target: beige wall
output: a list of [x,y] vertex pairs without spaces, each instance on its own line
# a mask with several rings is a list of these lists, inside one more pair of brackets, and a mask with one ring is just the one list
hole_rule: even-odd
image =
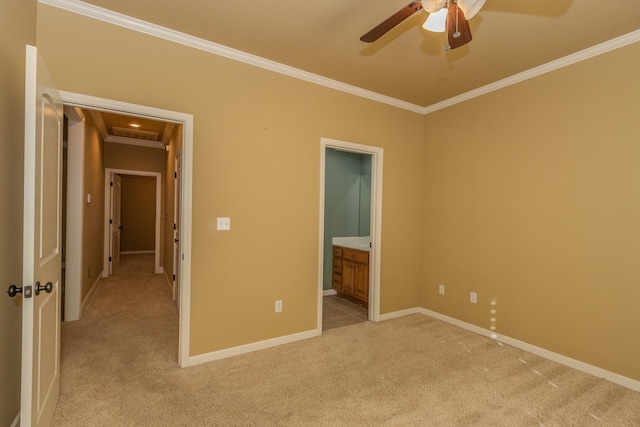
[[[191,320],[191,355],[200,354],[315,328],[318,284],[319,140],[326,137],[384,147],[384,159],[381,306],[383,314],[419,305],[551,350],[639,380],[638,302],[638,275],[640,194],[635,183],[640,178],[637,110],[639,46],[627,47],[423,117],[410,113],[45,6],[39,5],[38,42],[60,87],[64,90],[194,114],[193,221]],[[216,216],[232,217],[231,232],[215,231]],[[273,314],[273,301],[283,299],[284,313]],[[478,305],[468,303],[469,291],[478,292]],[[448,286],[444,298],[436,294],[439,282]],[[119,57],[117,62],[101,61],[106,57]]]
[[[421,116],[263,70],[39,4],[38,41],[62,90],[194,114],[194,129],[191,351],[193,355],[313,329],[317,320],[320,137],[327,137],[383,147],[385,151],[382,266],[382,313],[416,306],[419,297],[421,248],[422,220],[423,120]],[[232,217],[232,232],[215,232],[216,216]],[[275,299],[283,299],[284,311],[275,315],[273,308]],[[111,56],[119,61],[103,61]]]
[[36,0],[3,0],[0,4],[0,198],[0,262],[0,283],[2,287],[2,295],[0,299],[0,396],[0,425],[11,425],[20,410],[21,296],[10,299],[4,292],[11,283],[22,287],[22,216],[23,198],[22,193],[23,171],[22,167],[24,132],[24,118],[25,44],[36,44]]
[[120,252],[125,252],[154,251],[155,245],[156,203],[156,178],[145,176],[122,175],[121,212],[122,227]]
[[85,198],[84,211],[83,244],[82,254],[83,262],[82,295],[83,301],[103,271],[104,237],[104,207],[105,189],[103,143],[102,139],[94,124],[91,114],[85,113],[84,186],[85,194],[91,194],[91,204]]
[[[426,116],[426,149],[424,155],[425,185],[424,276],[421,306],[485,328],[496,327],[495,331],[640,381],[640,160],[640,43],[626,47]],[[469,304],[469,291],[478,292],[478,304]],[[438,283],[446,284],[446,296],[438,296]],[[494,298],[496,314],[490,312]]]
[[138,171],[164,173],[166,152],[160,149],[140,146],[116,143],[106,143],[104,149],[104,167],[108,168]]

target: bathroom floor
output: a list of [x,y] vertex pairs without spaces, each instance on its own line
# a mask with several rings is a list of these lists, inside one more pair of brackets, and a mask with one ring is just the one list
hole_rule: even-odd
[[323,330],[328,330],[334,328],[351,325],[363,322],[368,320],[368,309],[336,295],[323,296]]

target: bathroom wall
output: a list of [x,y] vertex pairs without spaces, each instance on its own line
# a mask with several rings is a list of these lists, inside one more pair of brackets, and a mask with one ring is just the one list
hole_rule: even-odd
[[370,155],[340,151],[327,147],[325,157],[325,181],[324,260],[323,289],[331,289],[332,261],[332,237],[366,236],[370,235],[371,185],[371,168],[372,156]]
[[371,233],[370,229],[371,209],[371,179],[372,155],[360,155],[361,169],[361,173],[359,181],[359,236],[369,236]]

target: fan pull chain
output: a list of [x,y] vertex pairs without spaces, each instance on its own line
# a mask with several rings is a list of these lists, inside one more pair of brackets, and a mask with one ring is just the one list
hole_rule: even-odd
[[460,12],[456,2],[455,6],[456,8],[456,30],[454,34],[453,33],[453,37],[457,39],[458,38],[462,35],[461,34],[459,31],[458,23],[459,21],[459,14]]

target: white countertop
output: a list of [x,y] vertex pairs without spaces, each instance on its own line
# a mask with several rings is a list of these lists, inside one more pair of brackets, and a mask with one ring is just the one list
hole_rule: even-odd
[[363,236],[359,237],[332,237],[332,244],[338,246],[367,251],[370,251],[371,243],[370,236]]

